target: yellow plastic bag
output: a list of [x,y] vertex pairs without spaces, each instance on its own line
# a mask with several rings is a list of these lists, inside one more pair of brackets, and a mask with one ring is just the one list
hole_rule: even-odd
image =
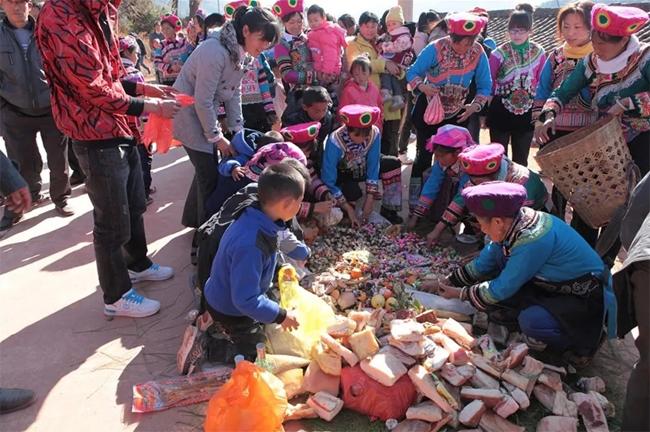
[[288,404],[286,393],[282,381],[269,372],[247,361],[241,361],[237,365],[231,377],[211,399],[208,406],[204,428],[204,432],[277,432],[284,431],[282,425]]
[[327,327],[335,323],[335,314],[331,307],[319,297],[303,288],[299,284],[296,270],[290,265],[286,265],[279,270],[278,279],[280,294],[280,304],[285,310],[294,310],[299,324],[298,329],[290,332],[282,330],[279,325],[267,325],[266,330],[269,351],[275,354],[295,355],[305,358],[311,358],[312,347],[319,341],[322,334],[326,333]]

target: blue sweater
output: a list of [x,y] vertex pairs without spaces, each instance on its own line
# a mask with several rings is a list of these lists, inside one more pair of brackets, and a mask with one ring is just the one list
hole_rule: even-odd
[[220,313],[231,316],[246,316],[262,323],[283,322],[287,312],[275,302],[269,299],[266,294],[271,285],[276,265],[277,235],[286,227],[276,223],[258,208],[249,207],[243,213],[225,232],[220,242],[217,254],[213,262],[210,277],[206,283],[204,293],[206,300],[211,307]]

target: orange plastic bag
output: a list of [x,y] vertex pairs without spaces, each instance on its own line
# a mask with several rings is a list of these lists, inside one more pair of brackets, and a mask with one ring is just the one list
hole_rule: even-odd
[[[173,138],[173,119],[164,118],[157,114],[153,113],[149,115],[149,116],[144,128],[143,143],[148,146],[155,142],[157,146],[157,152],[165,154],[170,148],[179,146],[182,144]],[[184,107],[194,104],[194,97],[187,95],[181,94],[176,96],[176,101]]]
[[432,125],[436,125],[444,120],[444,112],[439,94],[435,93],[428,101],[428,104],[424,114],[424,120],[427,124]]
[[282,381],[269,372],[248,361],[241,361],[237,365],[231,377],[211,399],[208,406],[204,428],[204,432],[279,432],[284,431],[282,425],[288,404],[286,393]]

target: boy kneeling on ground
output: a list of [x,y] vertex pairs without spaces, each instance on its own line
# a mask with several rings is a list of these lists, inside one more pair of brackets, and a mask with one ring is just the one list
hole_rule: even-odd
[[229,343],[225,346],[222,361],[228,363],[233,361],[235,355],[242,354],[249,360],[255,360],[257,342],[265,342],[263,323],[278,323],[286,330],[295,329],[299,325],[293,311],[287,311],[267,296],[276,268],[276,256],[279,233],[286,229],[285,221],[291,220],[298,212],[304,195],[305,183],[303,175],[285,161],[264,169],[258,180],[258,190],[259,204],[249,207],[226,231],[221,240],[204,293],[208,311],[215,323],[229,339]]

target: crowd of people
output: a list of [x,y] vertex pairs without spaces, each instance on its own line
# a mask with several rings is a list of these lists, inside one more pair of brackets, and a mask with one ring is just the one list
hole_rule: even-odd
[[[185,373],[202,358],[199,335],[213,322],[227,335],[216,358],[228,362],[236,352],[254,356],[263,323],[277,323],[287,330],[300,325],[295,316],[267,296],[279,260],[302,264],[310,256],[299,226],[313,222],[320,226],[347,223],[357,227],[367,222],[375,209],[392,224],[403,224],[402,165],[413,164],[410,178],[407,229],[429,221],[435,226],[427,236],[428,245],[437,244],[446,230],[463,243],[485,243],[479,256],[441,282],[440,295],[466,300],[497,322],[515,322],[530,341],[570,355],[572,363],[593,356],[604,336],[615,336],[617,306],[609,270],[620,247],[619,242],[601,257],[593,250],[599,235],[574,209],[571,227],[564,222],[568,202],[556,188],[548,192],[538,173],[527,167],[531,144],[544,145],[609,115],[618,116],[633,160],[644,177],[650,169],[650,47],[634,36],[648,21],[648,13],[636,8],[577,2],[563,7],[557,15],[557,33],[562,45],[548,53],[531,39],[535,12],[529,4],[518,4],[508,18],[508,41],[498,46],[488,35],[489,13],[481,8],[441,15],[432,10],[422,13],[417,23],[407,22],[399,5],[378,16],[368,10],[356,20],[346,13],[337,20],[316,4],[305,9],[302,0],[278,0],[268,9],[248,0],[226,4],[222,15],[199,12],[186,23],[173,13],[163,16],[145,44],[137,35],[119,35],[115,0],[51,0],[39,7],[28,0],[0,0],[7,16],[0,27],[0,92],[2,137],[18,171],[2,159],[2,193],[8,196],[0,229],[9,229],[34,202],[41,201],[41,161],[35,137],[40,132],[50,168],[50,196],[60,216],[75,214],[68,202],[72,185],[83,182],[93,206],[95,256],[106,315],[139,318],[157,314],[161,304],[138,293],[133,284],[172,278],[174,269],[149,260],[143,214],[155,191],[150,169],[156,144],[143,145],[142,129],[149,113],[173,120],[173,134],[187,152],[194,171],[180,223],[196,229],[192,254],[211,254],[209,277],[200,278],[201,315],[187,330],[178,357],[180,371]],[[621,240],[635,260],[626,266],[624,282],[637,322],[647,324],[647,305],[641,305],[648,278],[648,195],[641,191],[631,196],[646,203],[629,207],[638,229]],[[201,230],[207,224],[224,226],[215,251],[200,249]],[[642,358],[635,372],[637,381],[647,382],[648,325],[636,341]],[[147,56],[152,59],[156,83],[146,80]],[[415,135],[415,161],[405,155],[413,131]],[[194,103],[183,108],[177,99],[181,94],[193,97]],[[648,401],[647,388],[635,391],[634,401]],[[482,128],[489,129],[490,143],[479,143]],[[15,401],[30,396],[2,393]]]

